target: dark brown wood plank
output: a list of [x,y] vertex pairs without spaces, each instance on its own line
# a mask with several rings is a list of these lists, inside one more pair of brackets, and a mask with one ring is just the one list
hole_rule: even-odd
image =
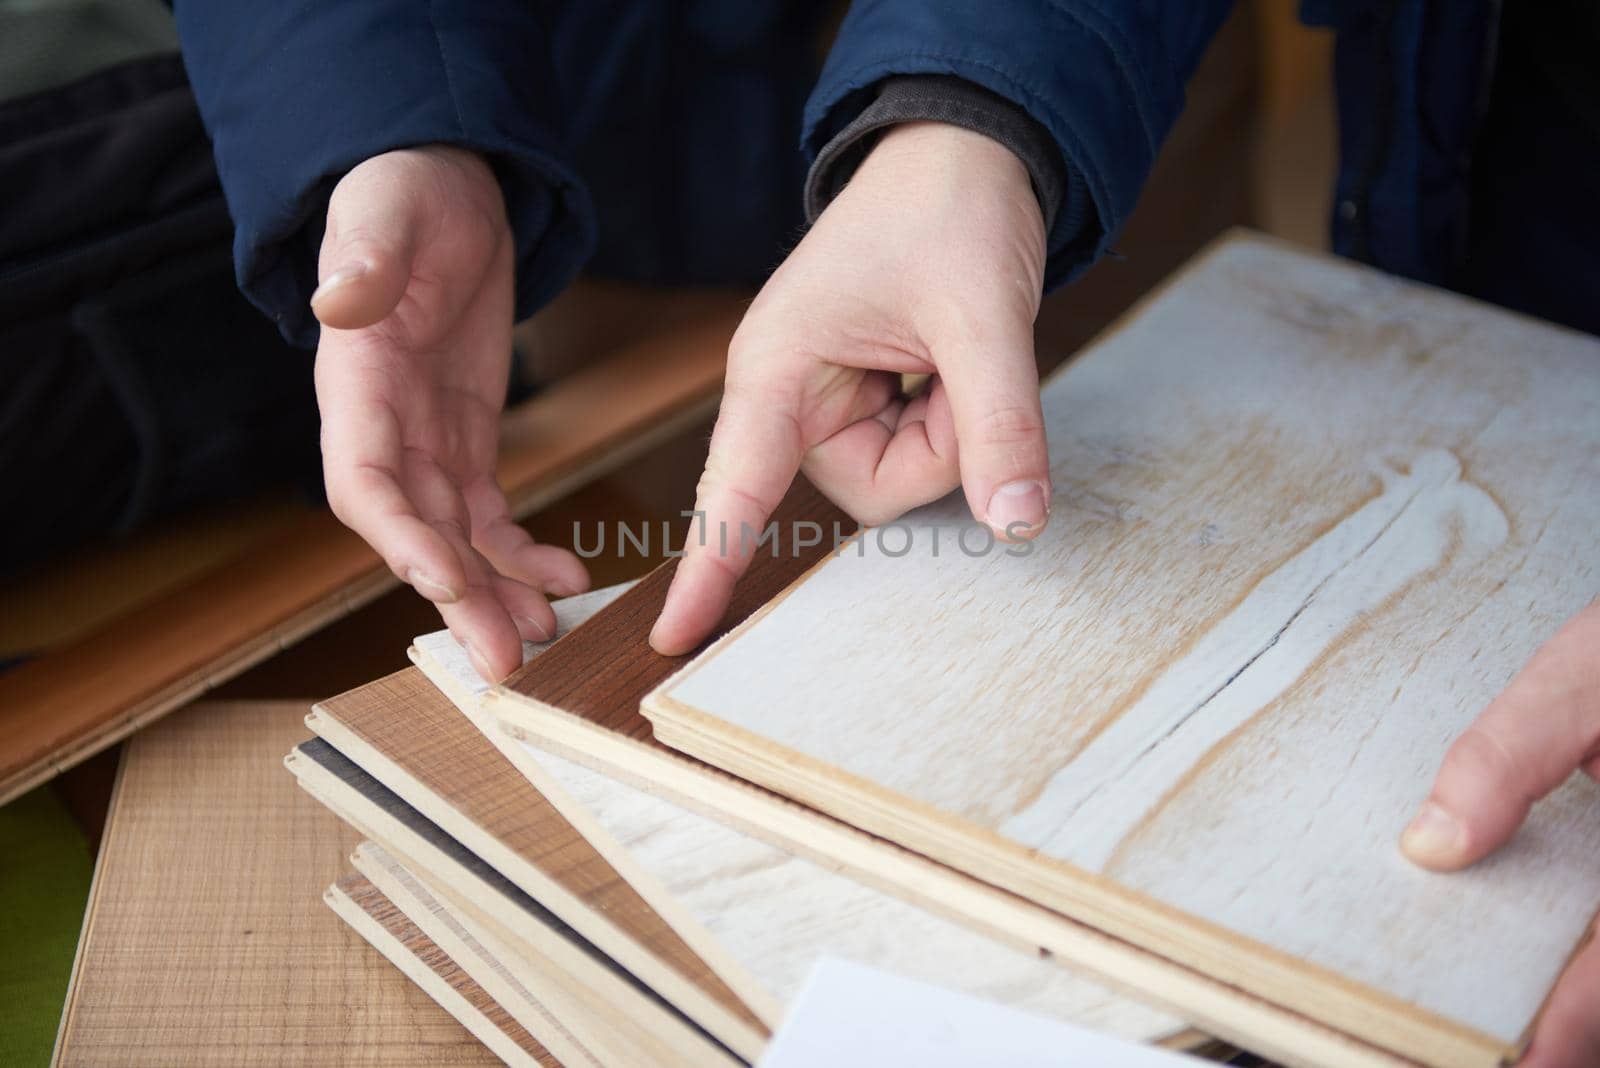
[[[550,649],[505,680],[505,687],[634,739],[651,740],[650,723],[638,712],[641,699],[691,658],[662,656],[649,647],[648,636],[661,609],[677,563],[673,559],[657,567],[628,592],[559,639]],[[749,616],[833,550],[833,531],[852,532],[857,524],[800,477],[774,515],[779,537],[772,551],[758,550],[736,587],[731,605],[709,643]],[[820,545],[794,548],[795,524],[808,521],[818,524],[824,533]]]

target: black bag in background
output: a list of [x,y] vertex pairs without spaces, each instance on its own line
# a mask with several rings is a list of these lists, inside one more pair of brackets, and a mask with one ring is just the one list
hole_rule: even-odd
[[12,574],[88,537],[128,533],[158,516],[292,480],[315,491],[320,487],[317,418],[312,385],[312,354],[291,347],[234,286],[230,251],[232,232],[202,125],[177,54],[130,61],[65,86],[0,104],[0,574]]

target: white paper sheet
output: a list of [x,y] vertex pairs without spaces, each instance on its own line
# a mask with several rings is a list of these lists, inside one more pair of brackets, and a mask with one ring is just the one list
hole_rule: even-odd
[[914,1065],[918,1068],[982,1068],[1182,1068],[1200,1063],[1196,1059],[1154,1047],[1142,1046],[834,957],[820,958],[801,993],[759,1063],[759,1068],[878,1068],[895,1065]]

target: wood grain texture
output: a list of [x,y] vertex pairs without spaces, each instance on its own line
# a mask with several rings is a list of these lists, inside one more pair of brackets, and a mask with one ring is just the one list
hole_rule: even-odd
[[[1027,951],[1058,957],[1076,970],[1194,1023],[1197,1027],[1289,1065],[1323,1068],[1394,1067],[1413,1064],[1318,1022],[1040,906],[1016,894],[999,889],[656,743],[635,703],[639,679],[669,675],[678,662],[664,661],[648,647],[648,633],[665,594],[666,582],[647,578],[558,641],[512,678],[517,689],[502,686],[482,695],[483,708],[512,736],[633,785],[775,845]],[[793,565],[762,554],[753,561],[744,581],[765,587],[774,581],[763,572]],[[737,601],[724,626],[757,607],[754,597]],[[543,699],[568,700],[578,713]],[[605,667],[601,671],[587,661],[591,654]]]
[[458,919],[559,1016],[561,1023],[597,1058],[616,1065],[720,1065],[731,1068],[741,1062],[689,1018],[590,941],[320,738],[296,746],[284,763],[308,793],[366,837],[377,842],[453,909]]
[[[477,702],[488,689],[448,630],[417,637],[412,654],[421,669],[626,879],[770,1025],[781,1019],[817,958],[827,953],[1124,1036],[1151,1041],[1167,1039],[1186,1030],[1178,1019],[1117,995],[1046,960],[970,930],[844,875],[638,788],[510,737],[485,717]],[[557,639],[625,591],[621,586],[558,602]],[[528,661],[542,654],[548,645],[525,648]]]
[[607,840],[607,853],[664,915],[681,915],[701,927],[727,958],[758,981],[769,1003],[788,1008],[813,965],[823,954],[842,957],[1032,1012],[1142,1041],[1161,1042],[1188,1031],[1182,1020],[1118,994],[1046,958],[977,932],[808,859],[525,742],[523,766],[548,796],[558,796],[591,838]]
[[375,957],[317,901],[324,886],[342,867],[357,837],[283,775],[277,756],[304,735],[304,704],[196,705],[139,734],[126,746],[57,1043],[56,1062],[63,1065],[163,1066],[235,1064],[409,1066],[499,1063],[411,983]]
[[[453,962],[519,1026],[525,1029],[555,1060],[569,1068],[596,1068],[601,1064],[578,1037],[576,998],[568,997],[549,998],[549,991],[536,981],[539,993],[530,990],[518,972],[526,972],[526,965],[493,945],[493,939],[428,891],[421,881],[378,844],[368,841],[360,844],[350,859],[357,872],[368,881]],[[540,973],[540,979],[557,974],[553,970]]]
[[365,877],[353,874],[342,877],[325,892],[324,899],[335,913],[507,1065],[561,1067],[560,1063],[541,1044]]
[[1576,778],[1541,804],[1508,850],[1462,874],[1441,877],[1406,865],[1393,845],[1449,744],[1557,626],[1599,594],[1600,342],[1335,261],[1240,236],[1215,249],[1045,389],[1055,500],[1052,524],[1027,555],[932,553],[931,529],[961,522],[964,505],[953,499],[914,513],[892,541],[871,535],[816,570],[645,701],[659,739],[1128,939],[1429,1064],[1489,1065],[1514,1052],[1594,912],[1600,875],[1596,784]]
[[612,867],[417,669],[410,668],[318,705],[308,721],[311,727],[406,801],[653,988],[661,992],[730,1047],[753,1059],[767,1038],[768,1028]]
[[[325,511],[316,511],[226,564],[148,602],[58,650],[45,654],[0,676],[0,803],[8,800],[361,606],[397,583],[367,545]],[[504,419],[498,477],[519,517],[629,460],[715,408],[728,341],[743,306],[730,298],[726,309],[666,336],[627,348],[559,381]]]

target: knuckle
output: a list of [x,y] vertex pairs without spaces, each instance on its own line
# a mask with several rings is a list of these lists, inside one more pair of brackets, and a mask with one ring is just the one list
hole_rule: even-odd
[[786,379],[780,378],[778,371],[764,350],[753,348],[737,349],[730,347],[723,388],[723,413],[733,412],[758,411],[775,403],[777,395],[783,391]]
[[751,328],[747,317],[738,327],[729,342],[726,355],[730,369],[744,365],[752,358],[756,350],[751,341]]
[[380,261],[393,240],[387,235],[379,236],[364,222],[342,228],[336,241],[325,243],[322,252],[330,260],[322,266],[336,268],[352,260],[361,260],[373,263]]
[[732,513],[747,520],[754,516],[764,515],[771,507],[756,495],[741,487],[722,469],[724,464],[712,458],[708,463],[697,484],[696,491],[697,508],[704,510],[714,508],[719,514]]
[[771,341],[783,331],[777,325],[769,322],[753,322],[755,315],[746,315],[729,341],[727,349],[727,372],[730,385],[739,382],[752,380],[762,367],[769,362],[766,355],[772,351]]
[[1525,801],[1527,793],[1525,769],[1512,750],[1494,731],[1480,724],[1475,724],[1462,734],[1452,746],[1446,759],[1446,773],[1489,785],[1496,790],[1515,795]]
[[990,410],[978,418],[974,428],[981,444],[1000,446],[1030,446],[1042,444],[1045,429],[1038,409],[1020,405],[1009,405]]
[[865,526],[881,525],[897,517],[899,513],[893,506],[888,494],[876,489],[869,479],[809,464],[802,471],[815,488],[858,524]]
[[696,486],[696,501],[703,505],[730,483],[727,469],[728,461],[721,451],[713,448],[710,452]]
[[338,483],[330,483],[327,488],[327,499],[330,510],[338,521],[347,527],[353,527],[353,510],[351,494]]
[[428,525],[448,540],[464,546],[472,546],[470,520],[466,516],[455,514],[445,514],[427,519]]
[[901,516],[905,510],[895,507],[891,504],[868,498],[841,505],[849,516],[860,525],[871,527],[880,526],[891,522]]
[[755,392],[780,390],[793,380],[803,367],[815,362],[802,339],[803,332],[792,327],[794,317],[752,309],[741,322],[727,345],[727,388],[746,387]]

